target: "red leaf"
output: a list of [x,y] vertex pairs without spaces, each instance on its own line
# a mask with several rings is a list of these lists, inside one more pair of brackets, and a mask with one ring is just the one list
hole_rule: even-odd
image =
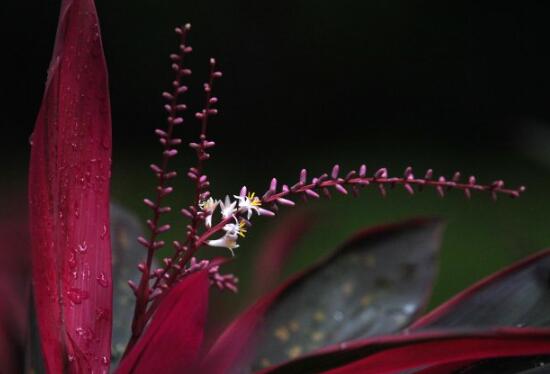
[[29,179],[30,214],[33,268],[33,281],[41,341],[47,370],[52,373],[71,372],[91,370],[98,373],[110,371],[112,289],[111,282],[111,255],[109,225],[109,186],[111,159],[111,124],[107,74],[96,10],[93,0],[64,0],[62,4],[54,52],[49,70],[45,93],[31,141],[32,146]]
[[116,374],[130,373],[134,374],[145,373],[172,373],[193,372],[196,368],[197,360],[203,339],[207,310],[209,281],[207,271],[202,271],[187,277],[169,292],[160,304],[147,330],[127,356],[123,359]]
[[318,352],[261,372],[264,373],[307,373],[326,372],[334,374],[351,373],[393,373],[408,369],[418,368],[435,365],[443,365],[481,359],[546,354],[550,353],[550,329],[530,329],[509,328],[486,331],[421,332],[412,334],[372,338],[343,345],[330,347]]
[[30,245],[26,204],[26,196],[19,193],[10,193],[5,187],[0,191],[1,197],[2,214],[0,218],[0,236],[2,240],[0,244],[0,294],[2,298],[0,305],[0,373],[15,373],[23,371],[25,344],[28,328],[27,324],[30,293]]
[[313,224],[314,218],[311,214],[303,211],[297,211],[290,215],[284,220],[273,230],[268,235],[264,241],[254,266],[255,271],[254,280],[254,295],[260,295],[269,290],[279,277],[286,262],[297,245],[299,240],[307,233]]
[[367,358],[327,372],[331,374],[345,374],[349,373],[376,374],[393,373],[404,370],[422,367],[429,365],[445,365],[453,363],[462,363],[474,360],[481,360],[491,358],[529,356],[529,355],[546,354],[550,352],[550,333],[548,330],[540,334],[528,331],[519,331],[483,336],[444,338],[429,342],[417,342],[371,355]]

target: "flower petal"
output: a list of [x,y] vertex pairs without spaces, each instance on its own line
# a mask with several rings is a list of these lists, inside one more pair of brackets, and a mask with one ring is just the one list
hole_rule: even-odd
[[207,271],[201,271],[187,277],[176,286],[172,288],[160,304],[148,328],[135,346],[122,361],[116,374],[165,373],[173,373],[192,372],[196,369],[197,359],[202,344],[207,311],[209,281]]
[[[91,370],[98,373],[109,372],[111,332],[112,291],[111,284],[111,252],[109,230],[109,188],[111,157],[111,124],[107,74],[96,10],[93,0],[64,0],[62,4],[55,46],[43,100],[31,140],[32,145],[29,178],[30,215],[35,300],[42,347],[48,372],[59,373],[65,371]],[[98,277],[107,280],[107,285],[98,284]]]

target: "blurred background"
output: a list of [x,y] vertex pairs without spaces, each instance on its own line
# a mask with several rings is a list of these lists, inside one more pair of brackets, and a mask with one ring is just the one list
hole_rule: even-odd
[[[432,190],[411,197],[401,190],[391,191],[386,199],[367,189],[359,199],[339,198],[308,203],[316,218],[316,225],[301,241],[286,272],[293,272],[332,249],[360,228],[418,216],[439,216],[449,222],[443,245],[441,273],[431,302],[432,307],[485,275],[529,253],[550,246],[549,216],[550,160],[550,53],[548,11],[542,2],[515,2],[513,6],[498,2],[374,1],[261,1],[97,0],[110,76],[114,140],[112,198],[145,220],[147,213],[140,201],[153,192],[154,180],[147,167],[161,157],[153,129],[164,125],[161,94],[171,80],[168,55],[178,47],[173,27],[189,21],[194,25],[190,40],[194,50],[189,64],[194,70],[187,102],[193,112],[201,108],[201,85],[206,76],[209,56],[216,57],[225,75],[215,90],[220,99],[221,114],[212,122],[208,133],[218,144],[207,167],[215,197],[237,193],[242,184],[262,193],[273,176],[292,185],[303,166],[316,176],[338,163],[346,170],[366,163],[371,171],[387,166],[391,174],[400,175],[409,164],[420,174],[432,167],[438,175],[451,176],[454,171],[477,175],[480,182],[504,179],[509,186],[527,185],[527,193],[519,200],[503,199],[493,204],[489,196],[475,195],[470,202],[457,192],[441,200]],[[5,200],[25,196],[29,138],[40,103],[56,29],[60,1],[11,1],[3,5],[4,47],[2,131],[0,152],[2,167],[0,190]],[[233,269],[241,279],[245,295],[254,257],[262,248],[262,236],[275,225],[272,219],[257,219],[246,241],[242,241]],[[183,207],[192,195],[187,179],[178,178],[173,207]],[[190,118],[179,134],[187,141],[196,137],[197,124]],[[189,150],[175,160],[179,171],[185,171],[194,160]],[[184,221],[170,234],[182,236]]]

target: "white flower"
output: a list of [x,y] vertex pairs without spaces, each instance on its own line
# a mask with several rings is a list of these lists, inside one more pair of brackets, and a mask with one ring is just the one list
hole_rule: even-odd
[[213,247],[220,247],[229,249],[233,257],[234,255],[234,249],[238,248],[237,240],[239,236],[245,237],[246,230],[245,226],[245,222],[241,220],[239,223],[235,217],[235,223],[227,224],[222,228],[226,232],[224,236],[218,239],[208,241],[207,244]]
[[210,228],[212,224],[212,216],[215,210],[220,202],[218,201],[214,201],[214,200],[211,196],[210,198],[199,203],[199,206],[201,210],[205,212],[206,216],[205,221],[205,227]]
[[247,213],[247,218],[249,221],[254,211],[259,215],[261,214],[260,208],[261,204],[261,200],[253,193],[249,193],[248,195],[233,196],[239,201],[239,207],[240,211]]
[[245,237],[245,233],[247,232],[245,220],[237,221],[236,217],[235,219],[235,223],[226,224],[223,228],[224,231],[226,231],[226,235],[234,236],[238,236]]
[[227,234],[222,237],[218,239],[208,241],[207,244],[212,247],[220,247],[229,249],[233,257],[234,255],[234,249],[240,247],[237,243],[237,236],[235,235],[229,235]]
[[223,218],[225,219],[230,217],[233,216],[236,211],[236,206],[237,202],[235,201],[231,202],[229,196],[226,195],[225,200],[223,203],[221,200],[219,201],[221,213]]

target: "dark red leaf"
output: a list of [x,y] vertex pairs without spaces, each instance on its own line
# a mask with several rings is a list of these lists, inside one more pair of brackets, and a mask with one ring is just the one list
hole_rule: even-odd
[[545,370],[540,372],[548,373],[550,370],[550,355],[544,356],[505,357],[495,359],[473,360],[469,360],[447,364],[437,365],[418,371],[417,374],[446,374],[450,373],[471,374],[518,374],[535,373],[539,370]]
[[[232,324],[207,357],[207,363],[223,360],[225,366],[217,366],[216,374],[237,366],[246,371],[279,363],[328,345],[372,335],[396,331],[407,325],[421,309],[430,292],[436,269],[435,260],[443,226],[435,220],[416,220],[396,225],[380,227],[363,232],[340,248],[336,253],[304,272],[294,277],[273,293],[262,299],[250,310]],[[231,355],[225,354],[226,349],[233,350]],[[244,352],[252,356],[245,357]]]
[[328,371],[331,374],[350,374],[354,373],[373,374],[393,373],[400,371],[437,364],[442,365],[469,360],[483,360],[489,358],[528,356],[542,354],[550,352],[550,331],[548,330],[543,333],[537,334],[527,331],[517,331],[513,333],[498,334],[485,336],[459,337],[448,339],[444,338],[429,342],[421,342],[386,350],[340,368]]
[[261,295],[268,291],[275,283],[280,275],[285,264],[300,240],[309,230],[314,222],[314,217],[309,213],[305,211],[297,211],[288,216],[273,230],[268,234],[262,245],[260,245],[260,250],[254,266],[254,295]]
[[23,368],[26,334],[28,333],[27,318],[29,312],[28,306],[30,299],[30,241],[29,236],[26,197],[23,193],[10,193],[3,185],[0,194],[0,204],[2,211],[0,218],[0,263],[0,295],[2,295],[2,302],[0,302],[0,373],[15,373],[22,372]]
[[111,314],[112,304],[111,259],[109,227],[109,188],[111,157],[111,124],[107,74],[94,0],[63,0],[53,56],[49,70],[45,93],[31,141],[32,146],[29,179],[30,214],[33,266],[33,281],[42,347],[48,372],[57,373],[90,369],[98,373],[109,371],[111,340]]
[[174,373],[193,372],[197,369],[198,357],[203,339],[207,310],[209,281],[207,271],[201,271],[187,277],[169,292],[160,304],[147,330],[127,356],[122,361],[116,374],[163,373]]
[[410,330],[464,328],[483,328],[501,326],[529,326],[550,327],[550,250],[546,250],[519,262],[479,282],[456,296],[413,324]]
[[509,328],[487,331],[418,332],[417,333],[366,339],[366,340],[327,348],[321,351],[287,363],[278,367],[267,369],[262,373],[289,373],[298,374],[327,372],[332,373],[395,373],[410,369],[423,368],[435,365],[444,365],[456,362],[462,363],[468,361],[502,357],[527,356],[546,354],[550,351],[550,329],[531,329]]

